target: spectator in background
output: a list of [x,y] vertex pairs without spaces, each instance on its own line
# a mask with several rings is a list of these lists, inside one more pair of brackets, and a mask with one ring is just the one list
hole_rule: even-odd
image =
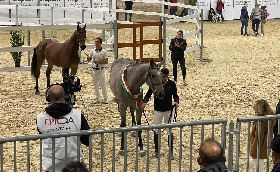
[[[132,10],[133,2],[132,0],[130,1],[125,1],[125,10]],[[125,21],[127,21],[127,15],[129,14],[129,20],[131,23],[132,19],[132,13],[128,13],[126,11],[125,16]]]
[[251,17],[252,19],[252,29],[255,34],[255,36],[258,36],[258,33],[259,25],[263,17],[263,11],[260,7],[259,9],[260,4],[258,3],[256,3],[255,8],[252,9]]
[[[177,6],[170,6],[170,15],[176,15],[177,10]],[[177,0],[170,0],[171,3],[177,3]]]
[[[164,5],[164,14],[168,14],[168,5]],[[168,0],[164,0],[164,2],[170,2]]]
[[[267,138],[269,134],[270,136],[270,143],[273,137],[273,133],[272,131],[275,124],[275,120],[271,121],[270,129],[270,133],[268,133],[268,121],[264,120],[265,121],[260,121],[261,125],[260,134],[260,143],[258,148],[258,123],[256,120],[253,124],[253,125],[250,137],[250,148],[251,164],[255,164],[251,168],[251,170],[256,171],[257,171],[257,160],[258,162],[257,155],[257,149],[259,149],[259,172],[264,172],[264,161],[267,157]],[[262,99],[260,99],[254,102],[253,108],[256,116],[260,116],[271,115],[275,114],[266,100]]]
[[183,79],[183,83],[186,87],[187,84],[186,79],[186,67],[185,62],[184,51],[186,50],[187,44],[185,39],[183,39],[183,31],[181,30],[179,30],[176,37],[172,39],[171,40],[170,44],[169,49],[171,52],[171,59],[173,66],[173,74],[175,83],[177,83],[177,65],[179,61],[180,65],[182,71]]
[[221,16],[222,20],[223,21],[224,21],[223,12],[222,14],[224,7],[224,3],[220,0],[218,0],[216,9],[217,13]]
[[244,5],[241,10],[241,14],[240,19],[242,24],[241,29],[241,35],[248,36],[250,35],[247,33],[248,22],[249,18],[248,11],[247,9],[248,5],[247,1],[245,1]]
[[278,136],[275,136],[271,143],[272,155],[273,164],[274,164],[273,168],[271,172],[280,172],[280,135],[276,135]]
[[[189,5],[194,6],[196,6],[197,0],[189,0]],[[188,15],[194,15],[195,13],[195,9],[193,9],[189,8],[188,11]]]
[[[58,84],[50,86],[47,91],[47,97],[49,97],[51,103],[45,110],[45,112],[38,114],[36,123],[39,134],[49,134],[54,133],[58,134],[62,132],[75,132],[83,130],[89,130],[90,128],[88,124],[86,119],[80,110],[74,109],[68,104],[65,103],[65,93],[63,87]],[[42,165],[43,169],[47,172],[52,172],[52,151],[54,148],[55,154],[55,171],[61,171],[65,164],[65,158],[68,162],[72,161],[83,160],[83,155],[82,148],[77,146],[77,142],[80,141],[83,145],[89,146],[89,135],[81,135],[80,140],[75,136],[67,137],[67,150],[69,156],[65,157],[65,137],[55,138],[55,148],[52,147],[53,140],[52,138],[42,139]],[[78,159],[77,155],[77,151],[80,151],[80,158]]]
[[222,145],[217,141],[213,139],[209,138],[202,143],[199,149],[199,156],[197,159],[198,164],[199,164],[201,169],[197,172],[227,172],[228,170],[225,164],[226,160],[226,157],[223,155],[224,151]]
[[269,15],[269,14],[266,8],[268,7],[266,6],[261,6],[262,11],[263,9],[263,14],[261,22],[261,36],[264,36],[264,25],[266,22],[267,18]]
[[89,170],[87,168],[85,163],[83,162],[76,161],[74,162],[70,162],[64,166],[64,167],[61,172],[89,172]]

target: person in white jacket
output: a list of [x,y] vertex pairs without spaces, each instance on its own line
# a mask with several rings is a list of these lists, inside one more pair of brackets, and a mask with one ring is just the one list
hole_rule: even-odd
[[[65,103],[65,94],[64,90],[62,86],[58,84],[53,84],[48,88],[47,92],[47,96],[50,100],[50,104],[46,109],[45,107],[45,112],[38,114],[36,122],[39,134],[57,134],[63,132],[75,132],[83,130],[88,130],[90,128],[86,119],[79,109],[73,109],[69,104]],[[76,161],[78,160],[83,161],[83,154],[81,146],[77,148],[77,142],[80,141],[83,145],[89,146],[89,135],[82,135],[79,141],[77,136],[67,137],[67,153],[66,155],[65,137],[55,138],[54,143],[55,147],[52,146],[53,138],[47,138],[42,140],[42,167],[46,172],[61,172],[66,162]],[[55,151],[55,157],[52,156],[52,151]],[[55,161],[55,165],[52,162],[53,157]],[[78,150],[80,154],[80,157],[78,157]],[[51,168],[54,166],[55,171]]]

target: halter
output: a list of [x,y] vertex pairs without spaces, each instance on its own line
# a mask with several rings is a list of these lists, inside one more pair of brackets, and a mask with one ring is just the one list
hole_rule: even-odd
[[141,104],[140,103],[140,96],[143,91],[142,87],[140,87],[139,93],[135,95],[132,94],[130,90],[130,88],[128,84],[127,80],[125,76],[125,74],[128,68],[131,64],[130,62],[129,65],[128,63],[124,69],[123,69],[121,77],[121,84],[123,88],[129,95],[133,96],[136,100],[136,104],[137,108],[140,108]]
[[[80,41],[86,41],[87,39],[88,38],[83,39],[79,39],[78,35],[81,34],[77,29],[76,31],[71,35],[74,35],[78,44],[80,45]],[[78,34],[76,34],[76,32],[77,30]]]
[[[125,74],[127,71],[128,67],[129,67],[134,63],[129,63],[129,65],[128,63],[124,69],[123,69],[121,77],[121,84],[123,88],[129,95],[133,96],[136,100],[136,104],[137,108],[140,108],[141,105],[140,96],[141,95],[143,91],[142,87],[140,87],[139,93],[134,95],[131,93],[130,88],[127,81]],[[152,80],[152,74],[151,76],[150,71],[151,69],[155,69],[157,68],[152,68],[150,67],[148,71],[148,74],[146,80],[147,82],[148,76],[151,80],[152,88],[153,92],[155,90],[155,86],[160,85],[161,85],[161,83],[157,84],[154,84]]]

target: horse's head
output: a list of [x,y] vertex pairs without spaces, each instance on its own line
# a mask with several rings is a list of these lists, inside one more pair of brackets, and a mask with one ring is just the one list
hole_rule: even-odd
[[75,30],[75,35],[77,39],[77,43],[78,42],[81,49],[82,50],[84,50],[86,47],[85,42],[86,44],[86,37],[87,39],[86,34],[86,24],[82,29],[79,25],[78,23],[77,28],[76,32]]
[[156,97],[161,99],[164,98],[165,94],[162,79],[162,75],[158,67],[155,62],[151,58],[149,70],[148,71],[147,78],[146,82],[147,84],[152,90],[155,96]]

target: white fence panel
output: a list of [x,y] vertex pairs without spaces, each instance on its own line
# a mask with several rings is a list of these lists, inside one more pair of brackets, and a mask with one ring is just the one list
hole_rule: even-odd
[[[91,8],[91,5],[90,0],[65,0],[65,7],[71,7],[80,8],[79,10],[66,10],[65,12],[65,16],[66,20],[65,23],[73,23],[82,22],[82,10],[81,8]],[[88,13],[88,12],[84,14],[85,16],[84,15],[85,20],[87,20],[91,19],[91,13]],[[67,19],[71,19],[72,20],[67,20]]]
[[30,22],[27,18],[37,18],[37,11],[38,10],[34,9],[21,8],[21,6],[36,6],[38,5],[38,1],[36,0],[25,0],[23,1],[22,2],[20,7],[19,5],[19,16],[20,18],[24,18],[26,19],[19,19],[19,23],[30,23]]
[[[208,20],[208,15],[210,8],[210,1],[208,0],[198,0],[197,2],[199,5],[199,10],[203,9],[203,20]],[[200,19],[201,21],[201,18]]]
[[44,9],[40,10],[40,18],[42,18],[40,22],[42,24],[51,24],[51,15],[52,17],[51,10],[52,5],[54,8],[54,13],[53,11],[54,19],[54,24],[59,24],[63,22],[64,15],[64,11],[62,10],[55,10],[56,7],[64,7],[64,0],[54,0],[50,1],[46,0],[40,0],[40,5],[43,6],[48,6],[51,8],[49,9]]
[[277,0],[260,0],[257,2],[259,2],[261,6],[267,6],[267,8],[266,8],[270,14],[270,16],[268,16],[268,20],[269,19],[277,18],[278,14],[278,5]]
[[3,22],[9,22],[9,18],[8,20],[9,14],[9,9],[5,8],[1,8],[1,5],[9,5],[9,0],[0,0],[0,23]]

